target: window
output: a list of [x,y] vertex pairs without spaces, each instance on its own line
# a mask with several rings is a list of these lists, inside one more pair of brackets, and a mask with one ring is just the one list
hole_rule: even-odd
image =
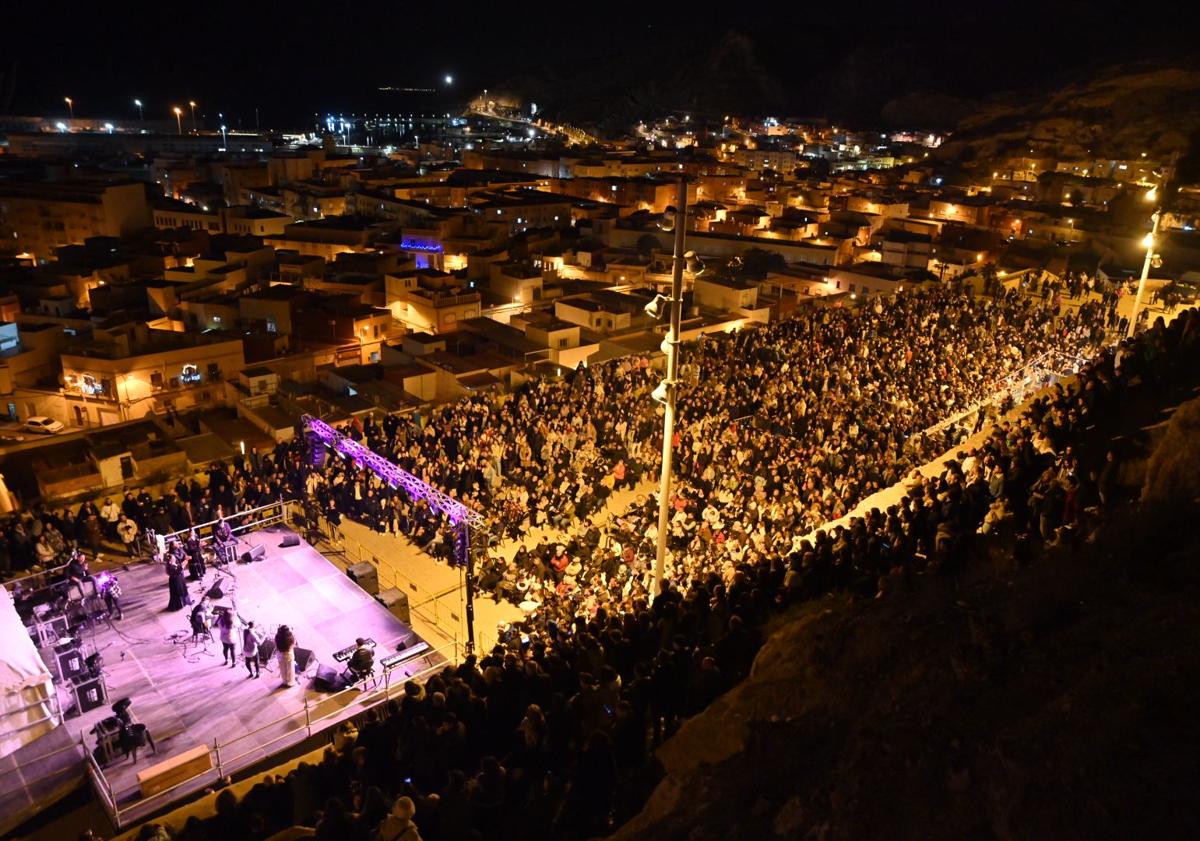
[[150,376],[150,380],[153,390],[161,390],[163,387],[163,376],[161,372],[152,372]]
[[214,362],[215,363],[208,363],[207,370],[208,375],[211,380],[220,380],[221,374],[219,364]]
[[201,376],[197,365],[193,364],[185,364],[182,368],[180,379],[183,384],[193,384],[200,382]]
[[268,315],[266,318],[266,330],[270,333],[277,333],[278,331],[276,318],[272,315]]

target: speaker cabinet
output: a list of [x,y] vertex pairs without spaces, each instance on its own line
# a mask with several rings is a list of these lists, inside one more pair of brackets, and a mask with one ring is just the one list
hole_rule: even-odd
[[266,548],[264,544],[260,544],[251,547],[249,551],[245,552],[241,555],[240,560],[243,564],[247,564],[261,560],[265,557],[266,552]]
[[296,669],[299,672],[306,671],[316,658],[312,650],[303,648],[297,646],[294,650]]
[[294,547],[300,545],[300,539],[297,534],[289,532],[283,536],[280,547]]
[[267,665],[270,660],[274,655],[276,651],[276,645],[273,639],[267,639],[258,644],[258,654],[260,665]]
[[363,561],[350,566],[347,570],[347,575],[358,584],[361,589],[371,595],[377,595],[379,591],[378,574],[373,564],[368,561]]
[[376,600],[386,608],[395,617],[407,625],[411,625],[410,607],[407,593],[402,589],[393,587],[385,590],[376,595]]
[[340,673],[332,667],[321,664],[317,668],[312,687],[319,691],[326,692],[337,692],[346,687],[346,685]]

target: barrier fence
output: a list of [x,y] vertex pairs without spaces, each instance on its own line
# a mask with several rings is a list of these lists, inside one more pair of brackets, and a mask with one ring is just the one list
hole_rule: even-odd
[[[84,749],[89,777],[103,808],[117,831],[144,818],[181,791],[216,782],[225,776],[253,763],[254,759],[269,759],[271,754],[328,732],[339,722],[347,719],[346,711],[353,708],[360,714],[403,693],[403,684],[411,680],[422,681],[452,662],[457,663],[463,652],[456,641],[421,654],[415,661],[426,661],[426,667],[400,679],[395,670],[386,670],[376,679],[331,694],[314,703],[305,698],[303,707],[226,741],[215,740],[209,750],[211,767],[150,796],[138,798],[124,807],[81,735],[80,744]],[[263,741],[259,737],[282,725],[283,730]],[[254,746],[245,750],[247,742]]]
[[410,612],[435,629],[446,641],[457,642],[466,638],[465,629],[464,581],[460,567],[458,585],[437,594],[421,586],[404,574],[396,563],[367,549],[358,541],[347,535],[339,525],[334,524],[318,512],[311,511],[304,514],[305,521],[309,524],[344,557],[347,566],[363,562],[369,562],[376,570],[381,588],[398,588],[408,595]]

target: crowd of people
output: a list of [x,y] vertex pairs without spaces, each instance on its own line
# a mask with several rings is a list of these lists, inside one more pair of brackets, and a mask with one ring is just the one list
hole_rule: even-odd
[[892,598],[928,579],[956,574],[991,545],[1015,547],[1018,562],[1031,560],[1039,547],[1082,541],[1116,498],[1117,454],[1104,444],[1121,423],[1119,408],[1135,401],[1138,389],[1151,393],[1191,374],[1200,351],[1200,314],[1193,310],[1093,359],[1070,386],[1057,385],[1014,418],[995,424],[977,446],[960,449],[933,477],[912,476],[900,501],[778,549],[743,556],[728,575],[712,570],[672,585],[651,604],[640,598],[619,610],[604,605],[564,622],[543,613],[518,627],[486,656],[450,666],[421,685],[410,681],[402,697],[367,713],[354,732],[340,733],[319,764],[304,764],[285,777],[269,776],[240,800],[227,791],[219,796],[214,817],[192,820],[177,834],[178,839],[264,838],[289,825],[307,826],[316,838],[444,840],[596,837],[637,810],[654,779],[649,748],[749,673],[768,618],[790,605],[842,592],[856,598]]

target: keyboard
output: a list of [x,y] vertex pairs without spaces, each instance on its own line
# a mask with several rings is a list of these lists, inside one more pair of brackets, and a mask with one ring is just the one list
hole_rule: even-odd
[[[348,661],[354,651],[358,648],[358,644],[353,644],[334,653],[333,657],[338,662],[344,662]],[[365,642],[368,647],[372,649],[376,648],[376,642],[372,639],[368,638]]]
[[389,671],[406,662],[418,658],[430,650],[430,646],[426,641],[421,641],[409,647],[385,658],[380,662],[385,671]]

